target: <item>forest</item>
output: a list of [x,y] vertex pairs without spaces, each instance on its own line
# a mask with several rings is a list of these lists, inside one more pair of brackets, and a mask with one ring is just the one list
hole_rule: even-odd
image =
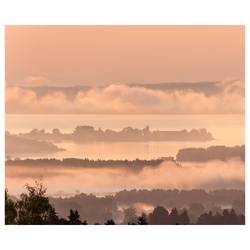
[[[19,198],[13,197],[8,194],[8,190],[5,191],[5,224],[8,225],[84,225],[92,224],[97,225],[114,225],[118,224],[123,225],[125,224],[130,225],[245,225],[245,215],[242,213],[236,213],[234,208],[217,209],[217,211],[204,211],[204,207],[198,203],[193,203],[189,209],[183,208],[178,209],[175,207],[168,209],[160,205],[155,206],[152,211],[148,214],[143,211],[140,215],[136,212],[135,208],[131,207],[124,209],[124,216],[123,221],[118,223],[112,216],[112,212],[109,210],[109,218],[101,222],[97,220],[95,222],[91,222],[82,217],[78,210],[70,208],[67,216],[59,216],[55,208],[46,194],[47,190],[41,182],[36,182],[34,186],[26,184],[26,191],[21,194]],[[195,221],[192,218],[192,212],[195,212],[197,217]]]

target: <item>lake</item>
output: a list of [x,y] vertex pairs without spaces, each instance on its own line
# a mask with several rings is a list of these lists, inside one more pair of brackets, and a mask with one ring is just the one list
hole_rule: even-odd
[[180,148],[191,147],[207,147],[211,145],[240,145],[245,143],[244,115],[165,115],[74,115],[23,115],[6,114],[6,130],[12,133],[27,132],[33,129],[43,129],[50,131],[54,128],[58,128],[63,132],[72,132],[77,125],[89,125],[97,128],[119,130],[125,127],[143,128],[148,125],[151,130],[176,130],[205,128],[214,135],[215,140],[207,142],[115,142],[98,142],[78,144],[66,142],[57,144],[57,145],[67,150],[55,153],[14,155],[14,157],[19,157],[24,158],[28,157],[39,158],[57,158],[74,157],[96,159],[149,159],[168,156],[171,155],[175,156]]

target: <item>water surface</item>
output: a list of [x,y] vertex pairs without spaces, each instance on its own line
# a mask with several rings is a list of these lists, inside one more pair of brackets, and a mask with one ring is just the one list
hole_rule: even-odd
[[58,146],[67,150],[55,153],[37,154],[29,155],[31,154],[14,155],[18,157],[27,157],[40,158],[53,157],[58,158],[71,157],[75,157],[95,159],[149,159],[168,156],[171,155],[175,156],[180,148],[191,147],[207,147],[211,145],[239,145],[244,144],[244,115],[6,115],[6,129],[12,133],[27,132],[35,128],[50,131],[54,128],[58,128],[63,132],[72,132],[77,125],[89,125],[97,128],[118,130],[129,126],[141,129],[148,125],[151,130],[173,130],[205,128],[214,135],[215,140],[207,142],[115,142],[98,142],[79,144],[68,142],[58,144]]

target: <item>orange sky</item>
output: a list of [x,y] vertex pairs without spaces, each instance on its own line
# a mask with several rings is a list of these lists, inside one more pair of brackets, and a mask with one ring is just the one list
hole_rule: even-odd
[[38,82],[40,84],[63,85],[72,85],[81,84],[94,85],[115,83],[186,81],[221,80],[229,77],[244,78],[244,26],[239,26],[6,26],[6,83],[14,84]]

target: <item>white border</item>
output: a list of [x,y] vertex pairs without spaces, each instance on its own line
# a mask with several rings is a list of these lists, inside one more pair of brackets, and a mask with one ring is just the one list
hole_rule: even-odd
[[[1,87],[0,91],[1,101],[0,110],[2,118],[0,125],[1,132],[0,143],[1,166],[0,175],[0,249],[73,249],[77,248],[84,249],[140,249],[144,248],[151,249],[206,249],[249,249],[247,245],[250,233],[248,216],[249,212],[249,198],[246,199],[247,211],[247,226],[151,226],[147,227],[139,226],[132,227],[124,226],[107,227],[99,226],[70,226],[66,227],[54,226],[4,226],[4,121],[4,35],[4,25],[9,24],[200,24],[246,24],[246,37],[249,42],[249,25],[247,1],[235,0],[210,0],[206,1],[198,0],[152,1],[144,0],[128,0],[124,1],[112,0],[71,1],[59,0],[43,0],[39,1],[29,0],[8,0],[0,2],[0,54],[1,58],[0,65]],[[246,108],[249,103],[249,89],[247,85],[249,67],[247,63],[249,56],[249,51],[246,45]],[[249,188],[248,153],[248,147],[246,147],[246,191],[247,197]],[[250,127],[248,109],[246,109],[246,128]],[[249,134],[246,129],[246,137],[249,142]]]
[[244,24],[248,15],[247,0],[211,0],[207,1],[195,0],[135,0],[104,0],[52,0],[37,1],[27,0],[6,0],[3,7],[0,11],[2,22],[5,24],[84,24]]

